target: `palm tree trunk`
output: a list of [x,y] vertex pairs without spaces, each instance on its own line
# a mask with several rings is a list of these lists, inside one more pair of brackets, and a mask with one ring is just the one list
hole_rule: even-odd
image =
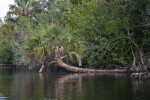
[[94,69],[80,68],[69,65],[65,63],[64,63],[61,59],[58,63],[59,66],[64,69],[70,72],[79,73],[125,73],[129,72],[125,70],[100,70]]
[[[53,49],[55,57],[55,61],[52,61],[58,64],[57,65],[61,67],[61,68],[66,70],[70,72],[79,73],[126,73],[129,71],[123,70],[100,70],[94,69],[80,68],[69,65],[63,62],[62,60],[65,56],[64,57],[60,57],[61,53],[62,50],[60,49],[64,47],[60,46],[62,47],[56,46],[54,44]],[[70,52],[69,55],[71,59],[73,54],[74,55],[75,55],[78,61],[80,67],[81,66],[82,66],[81,60],[81,56],[77,54],[74,52]],[[43,72],[41,70],[41,68],[39,72]]]
[[42,65],[39,71],[39,73],[43,73],[42,72],[45,66],[43,65]]

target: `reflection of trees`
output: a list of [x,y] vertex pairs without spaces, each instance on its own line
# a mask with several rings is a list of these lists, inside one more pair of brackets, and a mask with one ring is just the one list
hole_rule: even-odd
[[[111,74],[107,75],[103,74],[71,74],[45,73],[27,72],[19,71],[21,72],[17,72],[14,76],[14,82],[12,88],[12,95],[14,98],[14,100],[30,100],[28,99],[37,100],[51,99],[55,99],[62,100],[60,99],[67,100],[71,99],[74,100],[100,100],[98,99],[105,100],[112,100],[112,98],[116,100],[127,100],[137,95],[138,92],[141,91],[143,85],[148,86],[147,84],[139,84],[140,88],[139,89],[138,84],[135,83],[138,81],[132,81],[128,78],[127,77],[126,79],[127,75],[119,74]],[[144,93],[144,89],[149,89],[148,92],[150,92],[150,87],[148,88],[144,87],[143,91]]]
[[[84,76],[88,76],[85,74],[69,74],[65,75],[53,74],[45,74],[32,72],[20,71],[14,75],[14,82],[12,88],[12,95],[14,98],[14,100],[33,99],[37,99],[35,100],[41,99],[48,98],[46,99],[52,98],[50,99],[60,98],[64,98],[65,93],[66,95],[66,90],[67,88],[67,92],[71,93],[73,91],[80,93],[82,92],[82,79]],[[93,75],[95,74],[92,74],[89,76]]]
[[15,74],[15,70],[14,70],[10,68],[6,69],[7,68],[0,68],[0,97],[10,97],[11,92],[9,91],[11,91],[11,87],[13,80],[12,76]]
[[64,75],[58,78],[55,82],[55,97],[58,98],[64,98],[65,89],[67,88],[69,92],[70,90],[70,92],[73,91],[73,88],[77,88],[75,89],[79,91],[77,92],[81,92],[82,87],[81,89],[82,85],[82,75],[76,74],[70,74],[68,75]]
[[14,75],[14,82],[12,88],[12,96],[14,99],[15,100],[26,100],[30,99],[35,100],[42,99],[44,99],[40,97],[44,97],[43,92],[43,84],[39,81],[39,77],[38,73],[33,72],[21,71],[20,71],[18,72]]
[[133,94],[133,99],[136,100],[149,100],[150,99],[149,95],[146,94],[150,94],[150,86],[149,88],[150,81],[144,80],[133,80],[132,82],[132,86],[133,90],[132,88]]
[[23,70],[18,71],[6,69],[1,69],[0,72],[0,96],[7,97],[12,97],[13,100],[44,100],[55,99],[62,100],[60,99],[67,100],[71,99],[74,100],[132,100],[150,100],[150,95],[149,97],[150,91],[150,81],[144,80],[132,80],[129,78],[125,78],[129,76],[121,74],[106,74],[108,75],[102,74],[73,74],[43,73],[34,72],[22,71]]
[[49,83],[51,83],[52,87],[51,86],[51,90],[49,90],[50,94],[51,92],[55,99],[56,98],[64,98],[64,94],[67,87],[68,91],[72,91],[74,87],[75,88],[80,92],[82,84],[81,81],[82,83],[82,75],[76,74],[70,74],[58,76],[55,78],[52,79],[54,80],[49,81],[48,77],[49,78],[53,78],[48,76],[50,75],[47,74],[44,74],[40,73],[40,78],[41,82],[45,83],[46,87],[50,87],[46,84]]

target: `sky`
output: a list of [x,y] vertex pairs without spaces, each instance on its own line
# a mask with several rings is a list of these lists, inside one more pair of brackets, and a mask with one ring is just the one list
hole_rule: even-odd
[[14,0],[0,0],[0,18],[4,19],[3,18],[7,15],[6,14],[9,9],[9,5],[14,3]]

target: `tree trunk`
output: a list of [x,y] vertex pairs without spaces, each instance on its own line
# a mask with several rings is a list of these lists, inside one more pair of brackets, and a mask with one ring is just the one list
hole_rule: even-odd
[[39,73],[43,73],[42,72],[45,66],[43,65],[42,65],[39,71]]
[[[61,53],[62,55],[64,48],[63,50],[63,46],[56,46],[54,45],[52,50],[53,50],[55,57],[54,58],[55,60],[51,62],[51,63],[55,62],[57,65],[66,70],[70,72],[79,73],[126,73],[129,71],[123,70],[100,70],[94,69],[80,68],[69,65],[63,62],[62,59],[66,57],[67,56],[61,57]],[[81,60],[81,56],[80,55],[75,53],[76,52],[70,52],[69,55],[71,59],[73,54],[74,55],[75,55],[79,64],[79,66],[82,66]],[[42,72],[43,68],[42,66],[39,72]]]
[[125,73],[129,72],[125,70],[100,70],[94,69],[80,68],[69,65],[65,63],[64,63],[61,59],[58,63],[59,66],[64,69],[70,72],[81,73]]

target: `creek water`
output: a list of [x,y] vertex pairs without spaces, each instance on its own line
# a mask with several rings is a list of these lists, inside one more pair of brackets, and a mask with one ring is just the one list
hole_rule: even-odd
[[10,68],[0,68],[0,100],[150,100],[150,81],[148,80],[135,80],[131,79],[129,75],[125,74],[106,74],[108,75],[102,74],[73,74],[51,73],[47,73],[41,74],[37,72],[33,72],[21,70],[18,70]]

